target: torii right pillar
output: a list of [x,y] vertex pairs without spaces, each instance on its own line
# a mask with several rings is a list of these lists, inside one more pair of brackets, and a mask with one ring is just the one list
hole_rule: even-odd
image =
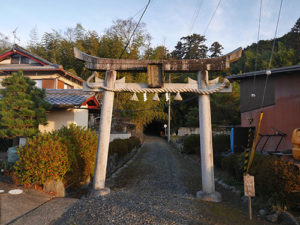
[[[198,99],[199,109],[199,117],[200,139],[201,159],[202,181],[202,191],[197,191],[197,198],[206,201],[219,202],[223,200],[221,194],[215,191],[214,170],[213,157],[212,134],[211,119],[210,98],[209,94],[206,95],[199,95]],[[198,88],[203,89],[208,88],[208,71],[198,71]]]

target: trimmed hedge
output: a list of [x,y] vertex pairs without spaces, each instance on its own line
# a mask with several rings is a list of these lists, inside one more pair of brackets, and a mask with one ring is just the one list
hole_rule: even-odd
[[19,161],[17,161],[14,167],[16,174],[19,179],[20,183],[30,185],[36,184],[41,185],[49,181],[54,179],[63,180],[66,174],[70,169],[70,163],[67,151],[66,145],[62,142],[62,138],[56,134],[44,133],[28,139],[26,145],[23,147],[18,149]]
[[139,138],[135,137],[131,137],[128,139],[116,139],[111,142],[109,146],[109,154],[111,155],[116,154],[121,158],[125,156],[128,153],[132,151],[134,147],[136,147],[140,145],[140,141]]
[[185,154],[200,154],[200,135],[194,134],[193,134],[184,138],[184,142],[183,151]]
[[[230,135],[224,134],[220,134],[216,135],[213,135],[212,139],[214,155],[218,155],[222,153],[222,152],[226,152],[229,148],[230,150]],[[200,154],[200,135],[196,134],[193,134],[186,137],[185,136],[184,143],[183,152],[187,154]]]
[[63,127],[55,132],[62,138],[65,145],[66,145],[71,165],[70,170],[67,175],[67,185],[76,186],[89,182],[91,176],[93,176],[96,156],[97,146],[97,135],[95,131],[78,126],[72,123],[69,127]]
[[[25,146],[19,149],[18,152],[20,159],[14,167],[20,184],[37,185],[42,185],[51,180],[61,180],[69,187],[75,187],[88,182],[91,176],[93,176],[96,156],[97,144],[97,134],[89,129],[83,128],[73,124],[68,127],[64,127],[52,133],[46,133],[40,134],[32,138],[28,138]],[[137,137],[133,137],[124,140],[120,139],[117,139],[110,143],[109,154],[113,154],[117,153],[119,158],[123,157],[135,147],[140,145],[140,141]]]

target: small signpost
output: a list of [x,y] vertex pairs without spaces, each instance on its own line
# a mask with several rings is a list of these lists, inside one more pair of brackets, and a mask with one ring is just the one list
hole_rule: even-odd
[[244,195],[248,197],[249,207],[249,219],[252,220],[252,210],[251,201],[251,197],[254,197],[255,195],[255,191],[254,176],[249,176],[251,175],[247,174],[244,177]]

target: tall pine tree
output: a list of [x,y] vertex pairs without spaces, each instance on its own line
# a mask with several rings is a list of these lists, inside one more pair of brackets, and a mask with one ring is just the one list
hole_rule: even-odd
[[18,137],[28,137],[36,135],[38,132],[38,124],[47,124],[46,115],[46,110],[50,105],[44,100],[45,96],[45,92],[42,90],[35,87],[35,82],[23,76],[21,71],[7,78],[2,81],[2,85],[5,89],[0,90],[2,97],[0,100],[0,137],[12,139]]

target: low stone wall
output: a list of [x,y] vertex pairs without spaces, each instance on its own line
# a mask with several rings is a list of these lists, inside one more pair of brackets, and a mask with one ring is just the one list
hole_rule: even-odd
[[200,134],[200,132],[199,127],[180,127],[178,130],[178,136],[184,136],[192,134]]
[[127,139],[131,137],[131,133],[111,133],[110,136],[110,142],[111,142],[116,139]]

